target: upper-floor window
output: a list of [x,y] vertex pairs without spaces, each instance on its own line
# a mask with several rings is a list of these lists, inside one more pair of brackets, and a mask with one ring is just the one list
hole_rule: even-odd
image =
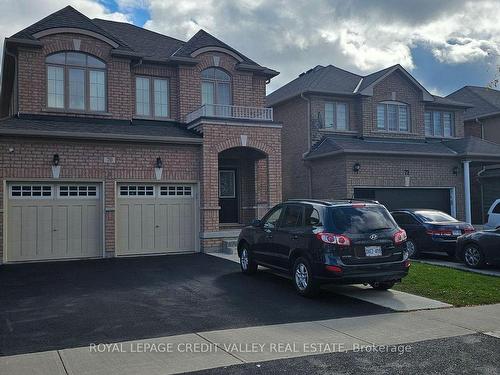
[[201,91],[202,89],[202,105],[209,104],[230,105],[232,104],[231,89],[231,77],[224,70],[217,68],[207,68],[201,72],[202,84]]
[[338,102],[325,102],[325,120],[324,127],[325,129],[346,130],[348,129],[348,121],[347,104]]
[[380,130],[398,132],[408,132],[410,128],[409,119],[409,108],[407,104],[398,102],[382,102],[377,104],[377,129]]
[[445,137],[454,137],[454,112],[438,111],[425,111],[425,130],[426,136]]
[[138,77],[136,79],[136,114],[140,116],[151,117],[161,117],[165,118],[169,117],[169,83],[168,79],[153,78],[147,77]]
[[106,64],[102,61],[90,55],[78,52],[62,52],[50,55],[46,57],[47,72],[47,107],[49,108],[82,111],[89,111],[102,112],[106,111]]

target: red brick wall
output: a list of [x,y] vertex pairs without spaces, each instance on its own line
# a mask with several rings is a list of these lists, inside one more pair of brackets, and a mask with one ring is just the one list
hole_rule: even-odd
[[[236,69],[237,60],[233,57],[220,52],[207,52],[201,54],[196,57],[199,63],[195,66],[183,66],[179,68],[180,104],[180,118],[184,119],[187,114],[198,108],[201,104],[201,71],[210,67],[217,67],[222,69],[229,73],[231,77],[231,92],[233,105],[256,107],[261,107],[265,106],[265,90],[266,80],[264,77],[255,75],[249,72],[240,71]],[[219,62],[218,66],[215,65],[214,56],[219,57]]]
[[[79,51],[93,55],[101,59],[107,63],[108,101],[108,111],[113,118],[124,119],[131,118],[133,106],[129,105],[132,103],[131,92],[130,65],[128,60],[112,57],[110,53],[112,47],[106,43],[97,39],[86,36],[73,34],[60,34],[44,37],[39,40],[43,43],[43,48],[37,49],[19,48],[18,56],[19,68],[18,76],[19,88],[19,112],[24,113],[29,113],[58,115],[62,113],[46,108],[46,70],[45,59],[47,55],[61,51],[75,51],[73,39],[81,40]],[[93,113],[90,117],[97,117]],[[78,114],[82,116],[88,115]]]
[[307,197],[308,191],[308,175],[302,159],[302,155],[309,150],[308,137],[308,126],[309,122],[308,115],[308,103],[299,96],[274,108],[274,120],[283,124],[282,137],[282,157],[283,199],[294,198]]
[[[6,179],[52,179],[51,164],[54,153],[59,155],[61,168],[60,179],[93,179],[105,182],[105,207],[111,209],[115,209],[115,180],[136,180],[155,181],[154,166],[157,157],[161,157],[164,165],[162,181],[200,181],[201,161],[201,147],[193,145],[173,145],[145,144],[103,142],[61,141],[53,141],[34,139],[4,138],[0,144],[2,167],[0,168],[2,181]],[[106,212],[105,234],[106,238],[106,250],[110,252],[114,251],[114,212]],[[115,164],[104,163],[104,157],[115,157]],[[2,242],[0,237],[0,259],[2,259]],[[2,221],[4,217],[0,217],[0,228],[3,228]],[[14,148],[13,154],[8,152],[8,148]],[[3,208],[3,200],[0,200],[0,208]]]
[[157,64],[150,64],[132,65],[130,60],[111,56],[112,47],[103,41],[87,36],[76,34],[58,34],[44,37],[39,40],[43,43],[43,48],[39,49],[27,48],[19,48],[18,56],[19,66],[19,112],[24,113],[67,115],[58,110],[48,109],[46,105],[46,70],[45,59],[47,55],[61,51],[75,51],[73,39],[81,40],[79,51],[93,55],[101,59],[107,63],[108,115],[77,113],[71,113],[78,116],[103,117],[121,119],[131,119],[135,114],[135,75],[168,78],[170,83],[170,118],[181,122],[185,115],[201,106],[201,83],[200,72],[206,68],[215,66],[213,56],[219,56],[219,67],[227,71],[232,76],[232,96],[234,105],[261,107],[265,106],[265,98],[266,78],[249,72],[240,71],[236,69],[237,60],[233,57],[220,52],[208,52],[200,54],[195,58],[200,62],[195,66],[184,66],[176,67]]

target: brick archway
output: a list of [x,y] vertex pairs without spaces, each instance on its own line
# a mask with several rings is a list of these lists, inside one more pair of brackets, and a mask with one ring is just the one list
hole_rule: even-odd
[[204,251],[210,251],[221,244],[214,239],[219,235],[228,230],[226,222],[221,223],[220,219],[222,198],[219,194],[219,169],[232,168],[240,171],[238,177],[240,185],[244,184],[246,189],[240,191],[242,199],[238,204],[239,216],[237,224],[241,225],[246,224],[254,218],[261,217],[272,206],[281,201],[281,127],[235,125],[231,124],[205,123],[197,129],[203,133],[203,149],[201,199],[201,212],[202,244]]

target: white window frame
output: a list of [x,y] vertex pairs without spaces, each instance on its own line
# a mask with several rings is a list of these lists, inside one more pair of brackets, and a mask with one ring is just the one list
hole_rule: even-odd
[[[26,184],[11,184],[9,187],[9,198],[12,199],[33,199],[48,200],[53,199],[54,195],[54,186],[52,185],[40,183],[41,184],[28,184],[24,183]],[[50,189],[50,196],[34,196],[32,195],[34,186],[40,186],[42,190],[40,191],[43,191],[43,187],[49,187]],[[13,193],[13,188],[16,187],[21,187],[21,196],[15,196],[11,193]],[[24,196],[22,195],[23,187],[29,187],[30,189],[30,195],[28,196]]]
[[[324,104],[324,120],[323,129],[329,130],[333,130],[341,132],[342,131],[350,131],[349,122],[349,105],[347,102],[335,101],[326,101]],[[337,106],[341,106],[340,105],[344,106],[345,110],[345,129],[339,128],[338,125],[338,119]],[[327,106],[333,106],[332,111],[333,119],[332,126],[328,126],[327,121]]]
[[[89,184],[62,184],[57,186],[57,198],[60,199],[98,199],[100,198],[99,193],[99,189],[97,185]],[[68,187],[68,195],[61,195],[61,187]],[[70,189],[72,187],[76,187],[77,189],[77,195],[69,195]],[[89,187],[90,188],[94,188],[95,190],[95,195],[88,195]],[[87,195],[79,195],[80,191],[80,188],[86,188],[84,189],[87,194]]]
[[[193,187],[189,185],[158,185],[158,197],[167,199],[172,198],[193,198],[194,196]],[[166,194],[162,194],[165,190]],[[171,191],[175,194],[170,194]],[[183,194],[177,194],[182,193]]]
[[[124,184],[118,186],[118,195],[119,197],[128,198],[140,198],[138,199],[147,198],[155,198],[156,194],[155,190],[156,190],[154,185],[150,184]],[[151,188],[153,194],[149,194],[140,195],[136,194],[134,195],[130,195],[131,187],[135,187],[135,191],[137,192],[139,187],[144,187],[144,192],[149,191],[148,187],[149,188]],[[126,190],[127,194],[123,194],[122,188],[126,188]]]
[[[376,128],[377,131],[385,132],[398,133],[411,133],[412,126],[411,121],[411,112],[410,107],[407,103],[395,101],[383,101],[377,103],[375,116]],[[396,106],[397,110],[396,112],[397,126],[397,130],[389,129],[388,120],[388,106]],[[406,125],[407,129],[401,130],[400,113],[400,107],[406,107],[406,113],[407,123]],[[379,127],[378,114],[379,106],[384,106],[384,127]]]

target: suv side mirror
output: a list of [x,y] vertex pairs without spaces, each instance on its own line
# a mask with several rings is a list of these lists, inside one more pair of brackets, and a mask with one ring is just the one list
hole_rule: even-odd
[[254,219],[251,224],[252,226],[257,227],[261,226],[261,220],[257,219]]

